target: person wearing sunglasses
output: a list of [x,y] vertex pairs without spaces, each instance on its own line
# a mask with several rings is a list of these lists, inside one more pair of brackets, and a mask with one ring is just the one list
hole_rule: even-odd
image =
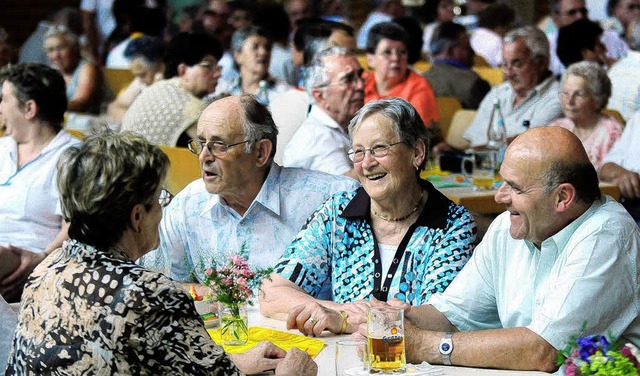
[[[263,315],[286,320],[288,329],[295,328],[307,335],[320,335],[325,329],[334,333],[351,333],[357,331],[358,325],[366,321],[366,309],[374,300],[385,301],[396,298],[411,305],[422,305],[435,293],[444,291],[471,255],[476,234],[476,226],[472,215],[463,207],[455,204],[419,176],[427,161],[427,131],[412,105],[399,97],[367,103],[348,124],[353,147],[349,154],[353,160],[355,173],[362,186],[357,190],[336,194],[316,210],[284,253],[269,280],[263,280],[260,308]],[[320,293],[326,283],[331,285],[332,299],[321,298]]]
[[[547,33],[547,37],[549,41],[551,54],[550,68],[556,77],[560,77],[568,65],[563,65],[556,52],[559,48],[558,37],[560,28],[571,24],[576,21],[580,20],[589,19],[589,13],[585,0],[552,0],[551,6],[552,12],[552,18],[556,26],[555,30]],[[606,48],[606,55],[609,60],[614,61],[619,59],[627,55],[629,49],[627,45],[617,32],[611,29],[606,28],[600,37],[602,43]]]
[[169,168],[169,159],[160,149],[143,138],[128,132],[118,134],[107,129],[86,138],[84,143],[65,152],[58,164],[58,184],[65,219],[69,222],[69,239],[35,269],[24,292],[8,366],[7,374],[98,374],[103,373],[201,375],[236,375],[257,373],[276,369],[276,375],[316,375],[316,364],[303,351],[295,351],[290,354],[268,342],[263,342],[245,353],[228,356],[209,336],[191,298],[181,286],[160,273],[148,270],[134,262],[142,256],[159,245],[159,224],[163,216],[163,209],[172,201],[172,196],[162,185]]

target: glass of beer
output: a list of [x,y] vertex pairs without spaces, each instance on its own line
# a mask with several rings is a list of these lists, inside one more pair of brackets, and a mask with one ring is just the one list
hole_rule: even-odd
[[402,308],[388,307],[371,307],[368,312],[367,330],[370,371],[370,373],[404,373],[406,369],[406,360],[404,336],[404,311]]
[[496,165],[496,152],[492,150],[484,150],[482,151],[475,151],[470,155],[462,159],[461,164],[461,170],[466,179],[471,182],[476,190],[488,190],[492,189],[495,181]]

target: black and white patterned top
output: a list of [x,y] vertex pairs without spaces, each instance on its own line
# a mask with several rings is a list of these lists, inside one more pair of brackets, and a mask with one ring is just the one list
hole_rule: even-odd
[[76,241],[71,240],[55,251],[36,268],[28,281],[24,291],[7,371],[7,375],[22,374],[151,375],[239,375],[240,373],[221,348],[212,341],[194,307],[192,300],[180,286],[163,275],[138,266],[127,256],[118,250],[100,251]]

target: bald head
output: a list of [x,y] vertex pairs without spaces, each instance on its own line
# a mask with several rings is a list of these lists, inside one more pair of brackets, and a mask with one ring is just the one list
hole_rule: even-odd
[[529,130],[518,136],[509,146],[507,153],[513,153],[524,154],[531,158],[535,159],[546,165],[550,163],[561,162],[589,163],[589,159],[581,142],[577,136],[564,128],[560,127],[537,127]]
[[589,204],[600,197],[597,174],[579,138],[571,132],[561,127],[548,126],[533,128],[518,136],[509,146],[505,155],[505,159],[519,161],[518,165],[528,169],[528,173],[538,179],[546,186],[547,191],[562,183],[570,183],[575,187],[578,199]]

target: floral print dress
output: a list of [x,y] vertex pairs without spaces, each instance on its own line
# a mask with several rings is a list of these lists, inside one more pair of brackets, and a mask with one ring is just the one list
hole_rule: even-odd
[[42,374],[141,375],[239,375],[240,373],[221,348],[212,341],[195,309],[190,297],[175,283],[160,273],[150,271],[136,264],[125,254],[115,249],[100,251],[72,239],[64,243],[63,247],[55,251],[36,268],[28,281],[24,291],[7,371],[7,375]]

